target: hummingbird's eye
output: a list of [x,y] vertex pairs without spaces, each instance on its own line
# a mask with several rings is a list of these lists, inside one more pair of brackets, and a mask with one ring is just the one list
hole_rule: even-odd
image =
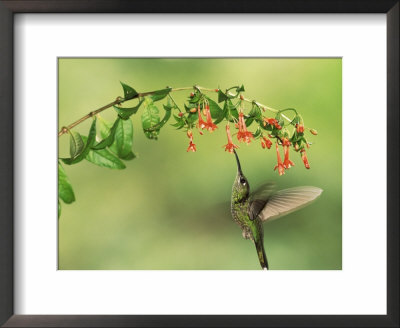
[[240,183],[244,185],[245,183],[246,185],[246,179],[242,178],[240,179]]

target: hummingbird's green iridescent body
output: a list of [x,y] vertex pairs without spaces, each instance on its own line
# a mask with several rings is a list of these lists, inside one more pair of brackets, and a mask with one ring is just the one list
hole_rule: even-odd
[[235,153],[238,169],[236,177],[232,188],[231,209],[232,216],[235,222],[239,225],[242,230],[243,237],[253,241],[257,250],[257,253],[262,269],[268,269],[268,263],[264,248],[263,224],[260,218],[257,217],[252,220],[250,217],[250,186],[245,176],[243,175],[238,157],[235,150]]

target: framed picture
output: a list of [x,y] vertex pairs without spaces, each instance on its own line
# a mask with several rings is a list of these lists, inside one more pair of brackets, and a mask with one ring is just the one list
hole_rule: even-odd
[[308,2],[224,3],[137,2],[0,1],[2,94],[1,220],[0,321],[5,327],[18,326],[198,326],[398,326],[398,145],[398,27],[399,1]]

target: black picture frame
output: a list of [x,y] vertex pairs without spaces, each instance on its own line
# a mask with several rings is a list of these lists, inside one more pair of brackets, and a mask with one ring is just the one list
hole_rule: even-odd
[[[399,0],[281,0],[263,1],[259,0],[215,1],[156,0],[146,1],[112,0],[75,1],[71,0],[40,0],[36,1],[0,0],[0,107],[1,111],[0,128],[0,195],[0,323],[5,327],[142,327],[159,326],[192,327],[202,326],[211,327],[336,327],[399,327],[399,143]],[[276,315],[241,315],[237,316],[217,315],[210,316],[164,315],[22,315],[14,315],[13,278],[13,248],[14,190],[13,186],[14,168],[13,156],[14,152],[13,135],[18,132],[13,125],[13,42],[14,14],[19,13],[157,13],[385,13],[387,18],[387,187],[387,315],[292,315],[288,316]]]

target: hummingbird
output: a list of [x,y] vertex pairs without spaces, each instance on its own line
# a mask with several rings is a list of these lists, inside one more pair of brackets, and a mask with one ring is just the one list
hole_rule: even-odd
[[244,238],[253,241],[257,251],[257,255],[262,269],[267,270],[269,268],[264,246],[264,238],[263,223],[283,216],[299,209],[307,205],[320,196],[323,190],[316,187],[307,186],[291,188],[274,192],[275,187],[274,183],[269,182],[262,185],[255,191],[250,194],[250,186],[248,180],[243,174],[239,158],[234,149],[237,165],[237,174],[232,187],[231,204],[231,213],[234,220],[242,230],[242,234]]

